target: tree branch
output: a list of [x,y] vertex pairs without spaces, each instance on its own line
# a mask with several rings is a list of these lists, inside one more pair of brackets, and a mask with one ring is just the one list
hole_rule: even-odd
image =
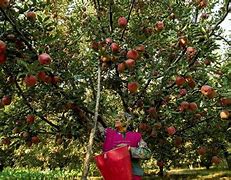
[[[132,10],[134,6],[136,0],[132,0],[132,1],[129,12],[127,19],[127,24],[129,22]],[[123,30],[121,37],[121,41],[123,38],[124,34],[126,30],[126,26]]]

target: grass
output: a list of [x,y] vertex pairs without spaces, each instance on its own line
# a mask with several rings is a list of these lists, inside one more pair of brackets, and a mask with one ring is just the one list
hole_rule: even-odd
[[[54,179],[62,180],[66,180],[70,179],[73,180],[77,179],[76,180],[80,179],[80,173],[76,171],[55,170],[49,171],[50,170],[45,171],[41,171],[37,169],[22,169],[24,168],[16,169],[7,168],[2,172],[0,174],[0,179],[3,180],[38,180],[42,179],[47,180],[56,180]],[[230,170],[220,169],[212,169],[208,170],[204,169],[198,169],[175,169],[168,172],[166,174],[164,178],[161,178],[156,175],[156,172],[151,173],[143,178],[145,179],[143,180],[154,179],[168,179],[172,180],[177,179],[175,180],[200,179],[204,180],[213,179],[218,179],[227,180],[231,179],[231,172]],[[102,180],[102,178],[98,177],[92,177],[88,179],[95,180]]]

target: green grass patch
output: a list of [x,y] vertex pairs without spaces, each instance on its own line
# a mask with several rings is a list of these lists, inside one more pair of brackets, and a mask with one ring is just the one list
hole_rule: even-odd
[[[69,171],[67,170],[52,170],[42,171],[38,169],[31,169],[21,168],[17,169],[5,168],[4,171],[0,173],[0,179],[3,180],[38,180],[42,179],[49,180],[56,180],[54,179],[62,180],[66,180],[70,179],[71,180],[80,179],[81,172],[72,170]],[[166,173],[164,178],[161,178],[156,175],[157,173],[158,172],[154,171],[148,175],[143,178],[144,180],[153,179],[173,179],[179,180],[196,179],[200,179],[204,180],[209,179],[220,179],[227,180],[231,179],[231,172],[230,170],[222,169],[212,169],[208,170],[199,168],[197,169],[176,169],[169,171]],[[100,177],[92,177],[88,179],[95,180],[102,180],[102,178]]]

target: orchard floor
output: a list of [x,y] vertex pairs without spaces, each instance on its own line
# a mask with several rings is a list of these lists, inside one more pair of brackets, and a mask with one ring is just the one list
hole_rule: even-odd
[[[76,179],[76,180],[80,179],[79,175],[80,175],[78,172],[74,171],[58,171],[60,170],[52,171],[42,171],[31,169],[28,170],[24,169],[11,169],[7,168],[2,172],[0,174],[0,180],[41,180],[39,179],[51,180],[55,179],[60,180],[69,180]],[[144,180],[159,179],[179,180],[196,179],[208,180],[212,179],[217,180],[217,179],[226,180],[231,180],[231,172],[230,170],[220,169],[212,169],[208,170],[204,169],[192,169],[194,170],[186,169],[181,169],[175,170],[177,169],[169,171],[164,178],[161,178],[156,175],[155,176],[156,172],[153,172],[143,178]],[[90,180],[102,180],[102,178],[98,177],[91,177]]]

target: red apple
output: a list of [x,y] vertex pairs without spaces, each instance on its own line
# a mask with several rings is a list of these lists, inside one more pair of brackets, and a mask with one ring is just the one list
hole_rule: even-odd
[[198,108],[197,104],[195,102],[191,102],[190,104],[189,102],[189,109],[192,111],[196,111]]
[[98,51],[99,47],[99,43],[95,41],[94,40],[91,44],[91,48],[96,51]]
[[180,76],[177,76],[175,81],[177,86],[182,86],[185,82],[185,81],[184,77]]
[[183,111],[189,109],[189,105],[190,105],[187,101],[183,101],[182,103],[181,101],[180,107],[181,107]]
[[205,59],[204,64],[206,65],[210,65],[211,63],[211,61],[209,59]]
[[180,92],[180,96],[185,96],[187,94],[187,90],[184,88],[182,89],[180,89],[179,94]]
[[127,53],[127,58],[130,59],[137,60],[139,56],[138,52],[135,50],[129,50]]
[[9,0],[0,0],[0,8],[7,8],[9,5]]
[[0,64],[2,64],[6,62],[6,55],[4,54],[0,54]]
[[147,111],[149,115],[150,118],[156,118],[157,116],[157,112],[155,107],[150,107]]
[[131,59],[129,59],[125,61],[126,67],[129,69],[131,69],[135,67],[135,60]]
[[51,78],[51,82],[52,84],[56,84],[60,82],[60,77],[58,76],[52,76]]
[[205,147],[202,146],[198,148],[197,151],[198,154],[203,156],[204,154],[205,156],[206,151],[207,151]]
[[119,27],[123,27],[123,28],[127,26],[127,22],[128,23],[126,18],[124,17],[119,17],[118,21],[118,25]]
[[188,47],[186,51],[187,57],[190,59],[194,57],[197,51],[196,50],[194,47]]
[[156,21],[155,28],[157,31],[162,31],[164,28],[164,22],[162,21],[158,21],[157,23]]
[[4,106],[6,105],[10,105],[11,101],[11,98],[8,96],[3,96],[2,101],[1,101]]
[[176,131],[175,127],[171,126],[166,129],[169,135],[171,136],[175,134],[176,132]]
[[142,132],[147,130],[148,129],[148,125],[145,123],[140,123],[139,126],[139,131],[141,131]]
[[222,161],[221,160],[219,157],[215,156],[213,156],[211,160],[211,162],[217,165],[218,164]]
[[[6,46],[5,42],[4,42],[0,40],[0,54],[5,54],[6,52]],[[0,1],[1,1],[2,0],[0,0]]]
[[123,73],[126,67],[126,64],[125,63],[121,63],[117,65],[117,69],[119,73]]
[[177,146],[177,147],[181,145],[182,143],[182,137],[177,136],[174,141],[175,146]]
[[221,97],[220,102],[222,106],[226,106],[231,105],[231,98],[222,98]]
[[208,3],[208,1],[206,0],[197,0],[198,7],[202,9],[206,7],[207,7]]
[[51,63],[51,59],[50,55],[46,54],[48,53],[42,53],[44,54],[40,54],[38,58],[40,64],[43,65],[47,65]]
[[37,144],[41,141],[40,140],[38,136],[34,136],[31,138],[31,142],[35,144]]
[[207,85],[203,85],[200,90],[203,95],[207,96],[212,94],[213,92],[213,88],[211,86]]
[[137,92],[138,88],[138,83],[136,82],[131,82],[129,83],[128,84],[128,90],[132,93],[133,93]]
[[26,13],[26,16],[29,21],[35,21],[36,19],[36,13],[34,11],[30,11]]
[[37,74],[37,78],[42,81],[45,81],[46,75],[47,74],[43,71],[41,71]]
[[33,115],[27,115],[26,118],[26,122],[30,124],[33,124],[35,120],[35,116]]
[[111,44],[112,42],[112,38],[106,38],[105,40],[106,44]]
[[2,144],[6,145],[10,145],[11,141],[10,138],[7,137],[7,138],[2,139]]
[[113,43],[112,42],[111,47],[112,52],[118,52],[120,48],[118,44],[117,43]]
[[35,76],[31,75],[27,75],[24,79],[24,84],[25,82],[26,86],[30,87],[35,86],[37,82],[37,78]]
[[44,80],[45,83],[50,84],[52,82],[52,78],[49,76],[47,74]]
[[229,111],[227,110],[222,110],[220,113],[220,118],[223,119],[228,119],[230,115]]

